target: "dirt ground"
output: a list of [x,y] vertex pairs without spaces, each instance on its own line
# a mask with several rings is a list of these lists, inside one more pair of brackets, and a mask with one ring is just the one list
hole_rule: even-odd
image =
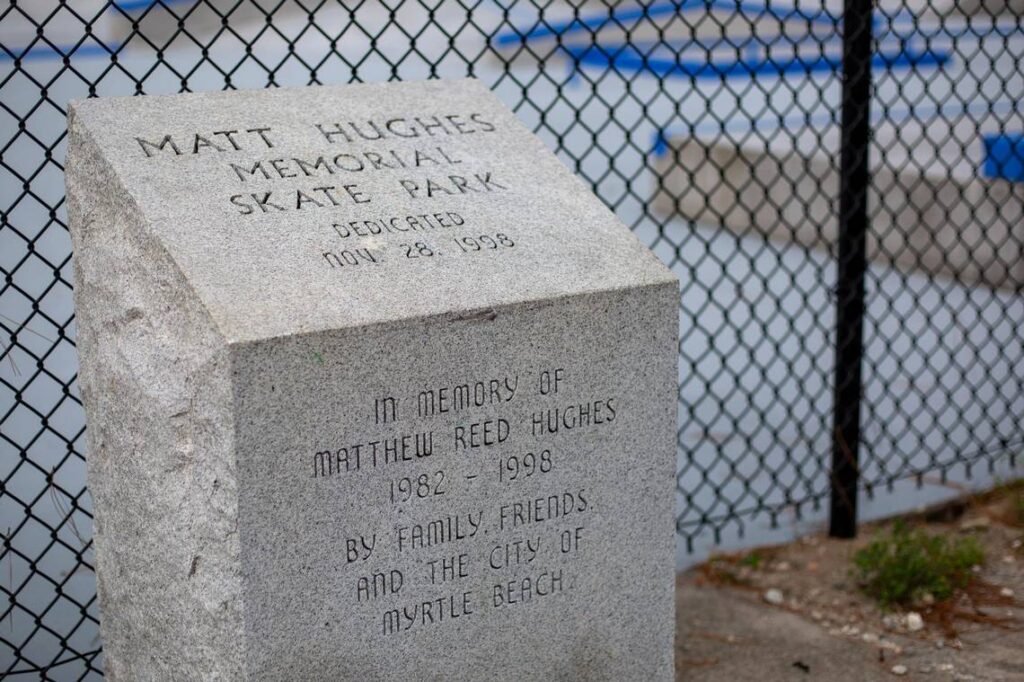
[[1024,525],[1017,495],[1024,495],[1024,486],[1011,490],[951,503],[908,519],[934,533],[973,534],[984,549],[986,560],[974,569],[972,585],[945,602],[935,603],[928,599],[903,609],[884,610],[862,592],[851,572],[851,556],[877,533],[888,531],[889,523],[863,526],[856,541],[841,541],[813,535],[791,544],[716,557],[680,576],[677,586],[677,680],[709,682],[732,680],[828,680],[832,681],[889,680],[1024,681]]

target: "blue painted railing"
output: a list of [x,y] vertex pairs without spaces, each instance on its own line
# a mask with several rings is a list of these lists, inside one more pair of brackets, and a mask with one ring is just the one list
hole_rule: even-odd
[[986,177],[997,179],[1002,179],[1017,183],[1024,182],[1024,133],[1019,132],[983,135],[985,154],[983,166],[983,172]]
[[[646,72],[662,77],[676,76],[703,79],[804,74],[838,71],[841,66],[841,56],[820,54],[809,56],[796,54],[791,57],[742,57],[731,59],[685,59],[676,56],[656,57],[644,52],[639,46],[628,45],[610,46],[593,45],[584,47],[566,46],[561,47],[580,65],[610,68],[625,72]],[[948,53],[928,49],[920,50],[899,46],[887,51],[880,51],[873,55],[872,64],[875,69],[887,69],[942,65],[950,59]]]

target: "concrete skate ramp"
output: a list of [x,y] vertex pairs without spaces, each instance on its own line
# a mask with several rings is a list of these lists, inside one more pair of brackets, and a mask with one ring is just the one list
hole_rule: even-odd
[[[1019,290],[1024,286],[1024,184],[986,175],[986,136],[998,136],[1009,130],[1024,130],[1020,113],[998,116],[915,119],[877,124],[869,161],[873,180],[869,192],[868,258],[880,264],[1004,289]],[[712,134],[676,134],[663,141],[656,165],[660,182],[654,210],[708,225],[717,225],[739,234],[760,234],[772,240],[816,248],[834,249],[838,227],[840,129],[835,123],[798,129],[778,128],[778,134],[722,131]]]

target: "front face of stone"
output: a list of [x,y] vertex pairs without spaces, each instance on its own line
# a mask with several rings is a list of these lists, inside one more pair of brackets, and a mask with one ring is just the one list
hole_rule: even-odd
[[247,344],[234,349],[239,501],[248,679],[414,680],[667,680],[672,678],[676,286],[660,285],[356,332],[333,332]]

